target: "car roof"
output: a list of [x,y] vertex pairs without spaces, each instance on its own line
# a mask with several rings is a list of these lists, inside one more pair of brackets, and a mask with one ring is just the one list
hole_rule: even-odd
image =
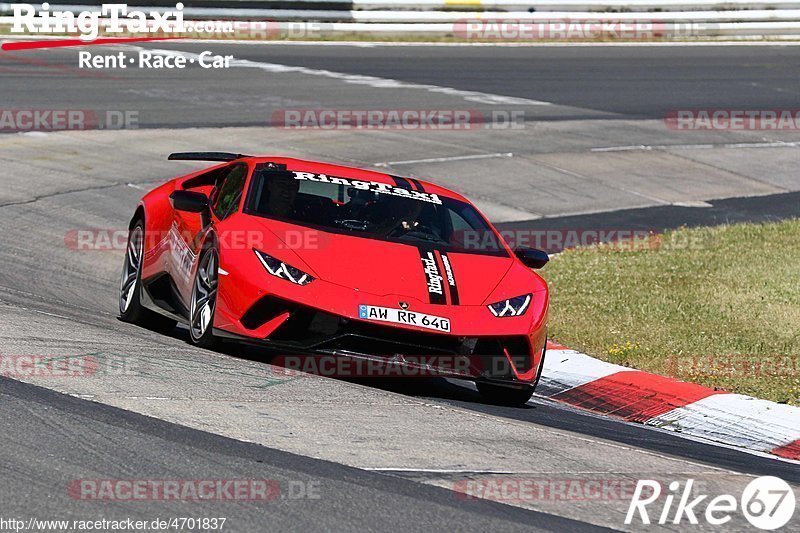
[[285,157],[277,157],[260,156],[256,157],[245,157],[240,160],[258,163],[265,163],[269,162],[286,165],[287,170],[293,171],[308,172],[316,174],[325,174],[329,176],[355,179],[393,185],[398,185],[398,180],[405,180],[414,189],[418,183],[426,192],[470,203],[465,197],[451,190],[432,183],[414,178],[408,178],[375,170],[371,170],[328,163]]

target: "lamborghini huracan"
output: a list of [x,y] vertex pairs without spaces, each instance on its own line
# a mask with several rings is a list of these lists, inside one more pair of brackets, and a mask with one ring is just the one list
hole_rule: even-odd
[[203,347],[230,341],[260,345],[283,354],[370,359],[404,365],[420,365],[422,356],[453,357],[468,361],[468,370],[456,376],[471,379],[488,402],[521,405],[530,398],[541,374],[545,353],[549,287],[535,271],[548,261],[547,253],[534,249],[512,249],[473,204],[459,194],[431,183],[375,171],[281,157],[257,157],[222,152],[174,153],[169,159],[214,161],[215,166],[167,181],[143,197],[131,218],[119,296],[120,319],[158,330],[173,329],[179,321],[187,326],[190,343]]

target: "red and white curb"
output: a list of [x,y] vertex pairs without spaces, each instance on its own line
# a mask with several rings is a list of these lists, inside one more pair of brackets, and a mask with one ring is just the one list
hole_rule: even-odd
[[681,434],[800,461],[800,408],[710,388],[605,362],[554,343],[549,343],[544,368],[537,391],[537,395],[597,413],[677,432]]

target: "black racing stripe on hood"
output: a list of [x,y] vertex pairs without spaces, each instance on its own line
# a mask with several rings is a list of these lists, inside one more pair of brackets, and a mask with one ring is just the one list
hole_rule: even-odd
[[415,189],[421,192],[424,192],[424,188],[422,184],[417,180],[413,178],[406,178],[417,188]]
[[409,190],[415,190],[415,189],[410,180],[406,178],[392,175],[391,176],[395,183],[396,187],[397,187]]
[[446,305],[447,302],[444,290],[444,285],[446,281],[440,270],[434,249],[422,246],[418,247],[421,261],[421,265],[425,274],[430,304]]
[[442,251],[440,253],[444,270],[444,277],[449,289],[451,305],[459,305],[459,297],[456,279],[448,256],[446,252]]

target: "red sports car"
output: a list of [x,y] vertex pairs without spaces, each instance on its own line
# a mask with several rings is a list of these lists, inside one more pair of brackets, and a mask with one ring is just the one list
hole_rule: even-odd
[[207,348],[220,339],[260,344],[286,354],[379,362],[411,368],[435,369],[446,375],[472,379],[488,402],[522,405],[529,399],[540,377],[545,354],[548,289],[544,280],[530,269],[545,266],[548,255],[538,249],[511,250],[498,232],[470,202],[454,192],[434,184],[374,171],[280,157],[256,157],[218,152],[172,154],[169,159],[217,161],[219,165],[168,181],[143,197],[132,218],[119,296],[121,319],[156,329],[174,328],[177,322],[188,324],[190,343]]

